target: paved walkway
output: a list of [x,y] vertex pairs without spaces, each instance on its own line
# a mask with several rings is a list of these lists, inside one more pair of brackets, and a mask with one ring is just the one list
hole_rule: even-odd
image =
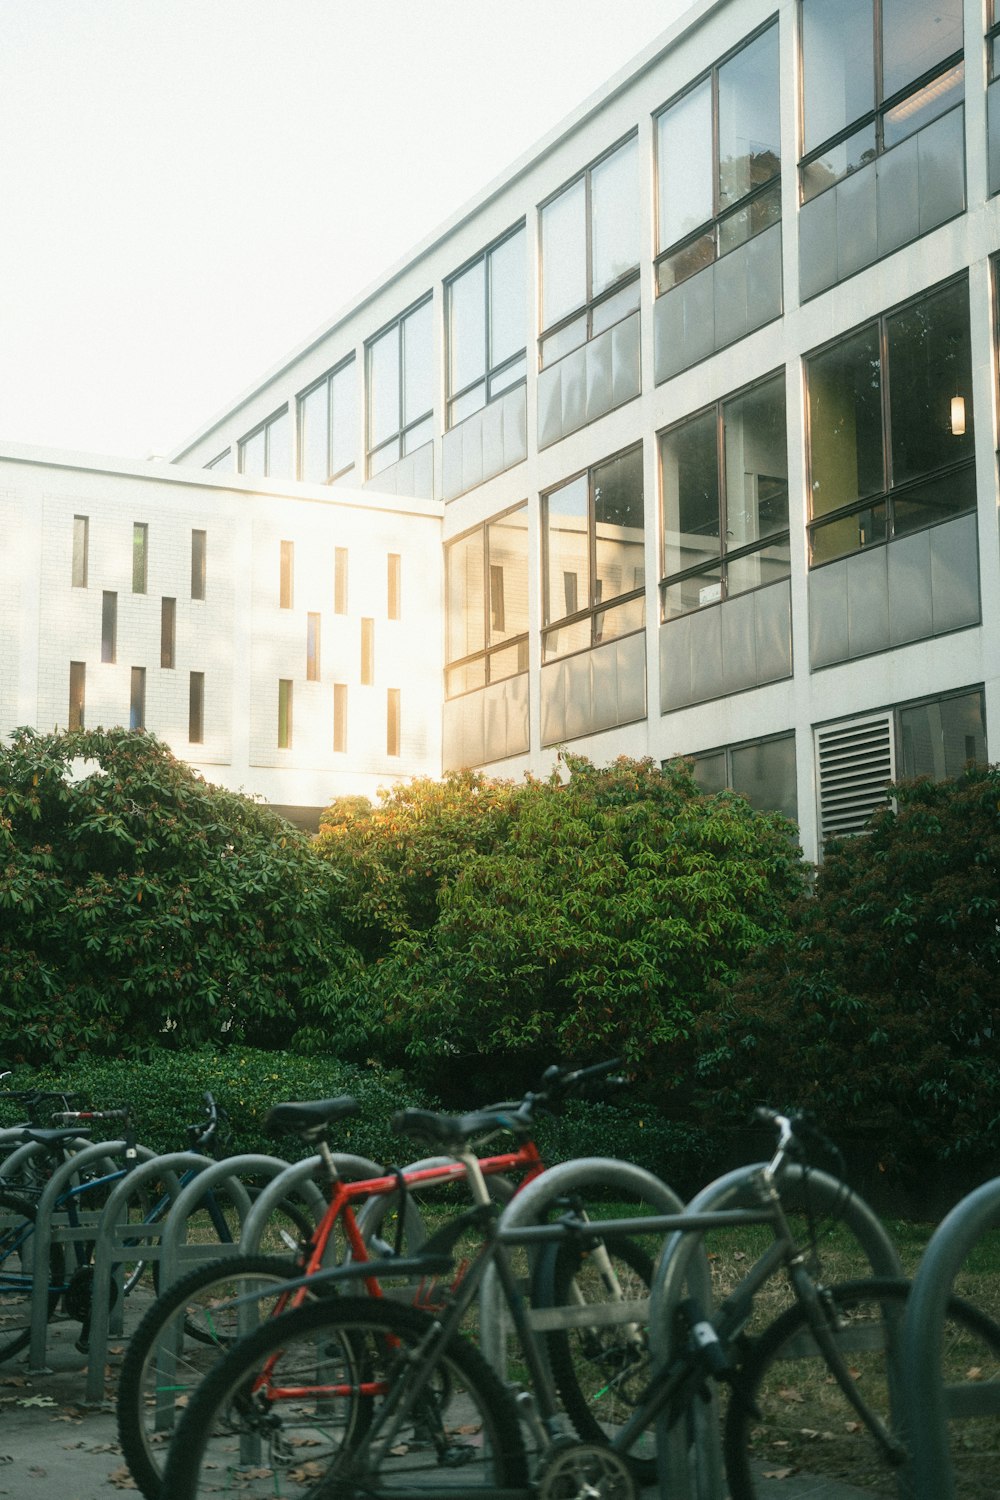
[[[105,1401],[98,1409],[83,1405],[85,1360],[73,1347],[79,1324],[50,1324],[48,1353],[50,1373],[29,1373],[25,1357],[0,1366],[0,1497],[4,1500],[107,1500],[124,1492],[138,1493],[118,1447],[114,1399],[125,1342],[113,1343],[106,1374]],[[800,1475],[761,1484],[761,1500],[864,1500],[863,1492]],[[657,1488],[644,1491],[644,1500],[658,1500]]]

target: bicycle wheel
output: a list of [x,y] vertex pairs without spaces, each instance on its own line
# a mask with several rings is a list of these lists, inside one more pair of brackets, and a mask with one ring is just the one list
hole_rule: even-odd
[[[566,1412],[581,1440],[607,1443],[632,1415],[648,1383],[650,1362],[646,1322],[637,1321],[575,1326],[546,1333],[545,1342],[553,1378]],[[614,1302],[645,1303],[649,1294],[654,1263],[642,1247],[627,1238],[613,1238],[592,1247],[568,1242],[548,1246],[540,1258],[532,1284],[533,1307],[572,1308],[608,1306]],[[628,1454],[640,1483],[653,1483],[656,1476],[655,1433],[642,1433]]]
[[[797,1305],[788,1309],[751,1344],[738,1387],[730,1399],[725,1428],[725,1458],[732,1500],[751,1500],[767,1491],[764,1480],[796,1476],[796,1495],[811,1493],[805,1486],[813,1478],[818,1496],[835,1480],[876,1496],[896,1496],[898,1471],[887,1463],[875,1441],[834,1380],[810,1332],[804,1309]],[[830,1321],[860,1395],[890,1428],[889,1354],[898,1350],[909,1285],[908,1281],[870,1279],[840,1284],[829,1291]],[[944,1330],[942,1374],[947,1383],[1000,1381],[1000,1327],[967,1302],[951,1298]],[[964,1420],[953,1441],[957,1498],[972,1500],[994,1493],[1000,1458],[1000,1427],[995,1416]]]
[[[204,1264],[176,1282],[149,1308],[133,1334],[122,1365],[117,1402],[119,1440],[130,1471],[147,1500],[158,1500],[169,1439],[181,1410],[208,1371],[234,1341],[239,1329],[239,1310],[219,1306],[233,1298],[258,1292],[265,1298],[297,1272],[293,1262],[265,1256],[239,1257]],[[265,1313],[270,1310],[270,1301],[264,1304]]]
[[[36,1211],[33,1205],[4,1191],[0,1196],[0,1361],[10,1359],[30,1343],[32,1289],[35,1272],[33,1257]],[[52,1317],[64,1289],[64,1253],[61,1244],[52,1243],[49,1255],[48,1282],[51,1289],[48,1298],[48,1318]]]
[[164,1475],[163,1492],[173,1500],[232,1494],[244,1500],[303,1500],[321,1494],[330,1500],[423,1494],[433,1500],[457,1491],[490,1493],[490,1486],[518,1487],[526,1482],[526,1461],[512,1398],[476,1350],[460,1338],[452,1339],[411,1407],[394,1414],[410,1382],[427,1371],[420,1349],[435,1327],[433,1319],[418,1309],[377,1299],[356,1297],[315,1302],[277,1319],[236,1345],[206,1378],[181,1420]]

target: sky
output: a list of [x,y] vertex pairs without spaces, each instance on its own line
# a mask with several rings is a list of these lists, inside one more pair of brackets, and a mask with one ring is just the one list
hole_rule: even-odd
[[691,7],[691,0],[0,0],[0,440],[132,458],[169,453],[394,264]]

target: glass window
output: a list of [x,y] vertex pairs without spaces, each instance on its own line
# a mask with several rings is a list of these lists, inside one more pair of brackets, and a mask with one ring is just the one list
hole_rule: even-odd
[[374,663],[374,620],[368,616],[361,619],[361,647],[360,676],[362,685],[372,685],[374,681],[375,670]]
[[803,158],[800,175],[803,199],[808,199],[964,100],[963,0],[840,0],[833,6],[826,0],[802,0],[802,74]]
[[387,691],[386,724],[386,743],[387,755],[395,757],[400,755],[400,689],[390,687]]
[[256,477],[291,477],[291,428],[287,406],[239,442],[239,473]]
[[346,615],[348,607],[348,549],[337,546],[335,550],[334,569],[334,612],[339,615]]
[[401,554],[391,553],[387,557],[387,618],[391,620],[398,620],[401,616]]
[[929,776],[937,780],[958,776],[969,761],[985,763],[987,759],[985,715],[982,691],[978,691],[900,708],[898,714],[899,776],[906,778]]
[[89,517],[76,515],[73,522],[73,541],[71,579],[73,587],[86,587],[88,579]]
[[307,616],[307,648],[306,677],[308,681],[320,681],[320,641],[321,617],[319,613],[310,612]]
[[114,663],[116,659],[117,635],[117,593],[105,591],[102,596],[102,616],[101,661],[105,663]]
[[540,209],[542,326],[542,363],[550,363],[638,308],[639,216],[640,194],[638,142],[634,135],[588,169]]
[[294,542],[283,539],[280,543],[279,574],[279,607],[283,609],[289,609],[293,608],[294,588]]
[[596,466],[542,497],[543,551],[543,624],[555,627],[543,633],[543,659],[562,656],[641,629],[644,623],[644,513],[642,448],[640,444]]
[[206,573],[207,535],[206,531],[196,529],[191,532],[191,600],[204,600],[206,596]]
[[143,730],[145,726],[146,668],[132,666],[130,677],[130,708],[129,729],[134,730]]
[[660,467],[662,506],[662,612],[664,620],[787,577],[790,565],[784,374],[778,374],[689,418],[660,435]]
[[525,344],[527,323],[525,230],[523,226],[491,248],[447,284],[448,358],[448,426],[453,426],[525,378],[526,372]]
[[343,683],[335,683],[334,688],[333,713],[333,751],[339,753],[344,753],[347,749],[348,686]]
[[216,470],[228,468],[231,466],[231,449],[227,447],[225,450],[205,465],[205,469]]
[[204,672],[191,672],[189,679],[189,718],[188,735],[189,743],[196,744],[204,743]]
[[448,667],[446,683],[448,697],[527,671],[528,593],[528,508],[522,507],[490,520],[446,547],[446,643]]
[[176,610],[176,598],[163,596],[161,600],[161,637],[160,660],[161,668],[173,668],[175,664]]
[[967,284],[964,279],[911,301],[805,360],[808,391],[812,561],[815,565],[975,508],[972,387]]
[[780,137],[778,103],[778,27],[774,23],[684,93],[657,117],[658,246],[657,291],[663,293],[780,219]]
[[148,547],[148,525],[144,523],[133,523],[132,579],[132,593],[145,594],[147,589]]
[[70,662],[68,724],[69,730],[79,730],[84,728],[85,706],[86,664],[82,662]]
[[357,385],[355,360],[352,355],[349,360],[330,372],[298,398],[299,476],[302,480],[320,484],[337,482],[354,468],[357,426]]
[[728,746],[692,757],[695,779],[705,792],[714,793],[728,787],[746,797],[752,807],[761,812],[779,812],[793,821],[797,821],[796,759],[794,734],[786,734],[767,739]]
[[290,749],[292,744],[292,711],[293,681],[288,679],[279,679],[278,686],[278,718],[277,739],[278,749]]
[[368,475],[372,477],[431,439],[434,382],[432,302],[429,297],[379,334],[367,347],[367,435]]

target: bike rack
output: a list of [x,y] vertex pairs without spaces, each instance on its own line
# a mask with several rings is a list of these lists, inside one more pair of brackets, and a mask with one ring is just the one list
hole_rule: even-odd
[[41,1195],[36,1208],[36,1223],[32,1241],[33,1264],[42,1271],[33,1277],[31,1301],[31,1337],[29,1349],[29,1366],[33,1371],[44,1372],[47,1346],[48,1310],[48,1270],[52,1243],[94,1242],[101,1216],[99,1210],[77,1209],[81,1222],[77,1225],[54,1222],[59,1210],[58,1198],[82,1168],[101,1162],[111,1162],[113,1170],[118,1170],[117,1158],[124,1155],[127,1161],[152,1159],[155,1154],[150,1149],[121,1140],[109,1142],[92,1143],[56,1168]]
[[[213,1159],[198,1153],[183,1151],[153,1157],[132,1169],[113,1189],[100,1217],[95,1248],[85,1393],[87,1403],[96,1404],[102,1401],[109,1335],[112,1331],[111,1285],[115,1265],[123,1248],[141,1244],[143,1260],[163,1263],[162,1246],[165,1218],[146,1223],[128,1223],[127,1208],[130,1200],[147,1181],[161,1181],[173,1203],[182,1191],[178,1174],[193,1170],[200,1172],[212,1164]],[[121,1297],[116,1305],[121,1309]]]
[[[668,1431],[664,1417],[658,1425],[657,1446],[661,1494],[673,1500],[724,1500],[725,1486],[715,1395],[696,1412],[692,1432]],[[820,1171],[793,1166],[785,1167],[782,1177],[782,1200],[792,1209],[803,1195],[806,1182],[812,1205],[833,1212],[849,1227],[868,1259],[874,1276],[901,1276],[902,1268],[895,1246],[868,1205],[836,1179]],[[687,1286],[705,1309],[714,1305],[701,1233],[678,1232],[668,1239],[654,1276],[651,1298],[650,1341],[655,1360],[665,1358],[668,1352],[667,1339],[680,1298]],[[752,1179],[767,1164],[761,1163],[737,1169],[713,1181],[685,1206],[684,1212],[691,1215],[727,1209],[760,1207],[752,1188]],[[693,1263],[697,1277],[691,1276]]]
[[906,1427],[912,1458],[914,1500],[954,1500],[954,1479],[947,1428],[948,1415],[995,1416],[1000,1412],[1000,1390],[994,1383],[965,1381],[945,1388],[940,1371],[943,1323],[955,1278],[980,1236],[1000,1223],[1000,1178],[992,1179],[965,1197],[943,1220],[928,1243],[913,1284],[904,1321],[902,1349]]
[[[325,1212],[328,1200],[313,1178],[320,1176],[326,1181],[326,1169],[321,1156],[315,1155],[300,1162],[287,1166],[268,1183],[253,1204],[243,1224],[240,1239],[240,1253],[257,1253],[261,1235],[271,1212],[293,1191],[304,1200],[304,1205],[314,1213],[314,1222]],[[335,1153],[333,1159],[340,1176],[346,1180],[360,1180],[384,1175],[384,1168],[363,1157]]]
[[[30,1160],[38,1156],[51,1160],[51,1150],[39,1142],[27,1141],[11,1152],[0,1161],[0,1186],[9,1186],[15,1193],[21,1178],[21,1167]],[[87,1137],[78,1137],[68,1143],[69,1149],[78,1153],[97,1144]],[[101,1163],[102,1171],[112,1172],[117,1170],[116,1164],[109,1158],[105,1167]]]
[[217,1184],[224,1185],[238,1212],[242,1231],[251,1210],[251,1201],[241,1178],[248,1175],[274,1177],[287,1170],[290,1164],[279,1158],[262,1154],[244,1154],[214,1162],[183,1188],[172,1205],[164,1224],[161,1246],[161,1273],[165,1287],[177,1278],[177,1266],[184,1245],[184,1261],[215,1258],[236,1253],[241,1247],[240,1237],[236,1237],[231,1245],[223,1245],[219,1241],[205,1247],[186,1244],[187,1222],[209,1190]]

